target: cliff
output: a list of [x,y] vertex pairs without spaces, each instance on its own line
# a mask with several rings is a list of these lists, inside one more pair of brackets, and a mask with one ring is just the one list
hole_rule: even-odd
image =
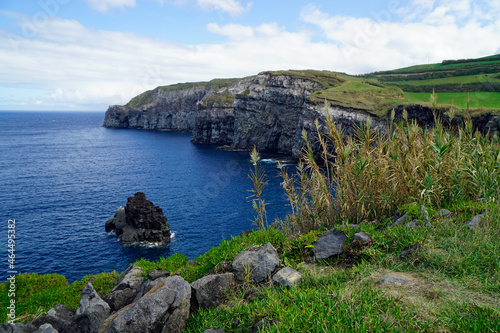
[[[376,81],[335,72],[310,70],[298,71],[289,71],[263,72],[255,76],[241,79],[216,79],[208,82],[188,83],[160,87],[137,96],[124,106],[110,106],[106,113],[103,126],[112,127],[151,129],[184,130],[192,131],[192,142],[223,145],[225,149],[248,150],[255,145],[259,150],[287,154],[298,157],[303,146],[302,132],[304,128],[312,139],[316,131],[315,120],[319,121],[320,128],[325,128],[326,113],[325,100],[330,106],[330,115],[337,124],[342,124],[346,134],[352,134],[354,124],[365,123],[369,116],[375,129],[386,130],[391,108],[395,108],[396,118],[400,120],[404,104],[410,119],[416,119],[422,126],[432,125],[434,120],[431,108],[420,105],[409,105],[405,100],[401,89],[382,85]],[[483,113],[473,119],[474,124],[484,131],[498,132],[500,128],[499,116],[491,113]],[[443,119],[450,121],[443,113]],[[461,121],[459,116],[453,121]]]

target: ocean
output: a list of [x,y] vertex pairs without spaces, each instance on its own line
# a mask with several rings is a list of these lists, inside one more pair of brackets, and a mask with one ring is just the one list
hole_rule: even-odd
[[[0,267],[0,279],[3,283],[9,274],[7,235],[9,220],[15,220],[15,271],[23,273],[57,273],[65,276],[70,283],[87,275],[115,270],[121,272],[131,263],[141,258],[153,260],[180,252],[193,259],[232,236],[254,227],[252,220],[256,218],[249,197],[252,184],[248,177],[251,166],[248,152],[217,151],[213,145],[197,145],[190,143],[190,132],[102,128],[104,112],[2,112],[0,114],[0,186],[2,199],[0,213],[3,233],[4,267]],[[163,209],[174,235],[169,245],[162,247],[153,247],[121,244],[113,233],[105,233],[104,224],[128,198],[138,191],[144,192],[149,200]],[[269,221],[285,217],[289,211],[274,158],[281,156],[265,155],[262,165],[267,175],[268,184],[264,192]]]

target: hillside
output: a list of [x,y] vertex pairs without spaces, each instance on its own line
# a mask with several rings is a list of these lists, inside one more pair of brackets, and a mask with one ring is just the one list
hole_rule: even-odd
[[474,59],[444,60],[440,63],[413,66],[392,70],[375,72],[361,76],[367,79],[375,80],[384,85],[397,87],[405,91],[405,101],[412,103],[425,103],[429,101],[429,95],[434,90],[440,98],[439,103],[448,105],[452,105],[462,109],[471,108],[500,109],[500,55],[495,55]]

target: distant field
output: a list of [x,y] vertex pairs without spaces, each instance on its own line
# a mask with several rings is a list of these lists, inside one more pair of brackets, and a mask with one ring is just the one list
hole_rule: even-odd
[[475,75],[459,76],[442,78],[432,79],[427,79],[415,81],[398,81],[397,84],[427,85],[431,86],[434,85],[456,84],[481,83],[487,85],[493,82],[500,82],[499,75],[485,74],[479,74]]
[[[470,92],[470,108],[479,108],[479,107],[500,109],[500,92]],[[467,99],[468,94],[464,92],[452,92],[448,93],[438,93],[438,104],[452,104],[457,107],[465,109],[467,106]],[[405,100],[412,103],[420,102],[421,103],[428,103],[430,95],[429,93],[420,93],[404,92]]]

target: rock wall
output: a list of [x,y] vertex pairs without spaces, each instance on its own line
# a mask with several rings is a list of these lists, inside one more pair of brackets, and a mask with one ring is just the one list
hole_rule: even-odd
[[311,93],[322,88],[321,84],[314,81],[292,77],[286,74],[277,75],[269,72],[263,72],[256,76],[243,94],[237,95],[234,104],[234,113],[235,117],[233,147],[239,149],[250,149],[255,145],[258,150],[290,154],[296,139],[296,134],[305,101]]

